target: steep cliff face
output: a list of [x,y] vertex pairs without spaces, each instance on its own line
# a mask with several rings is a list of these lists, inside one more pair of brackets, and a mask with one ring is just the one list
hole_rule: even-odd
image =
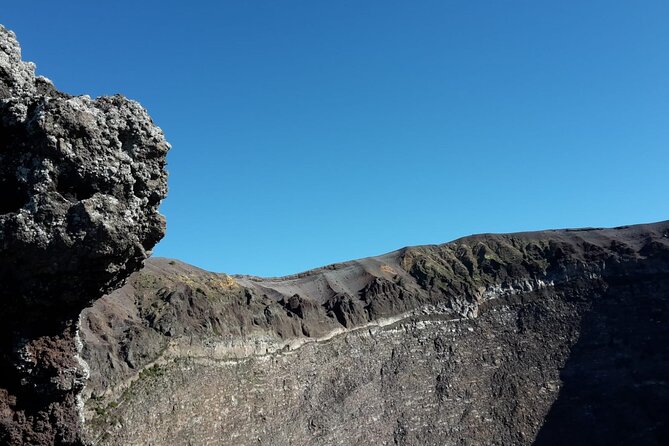
[[162,134],[139,104],[119,96],[91,99],[85,96],[72,96],[59,92],[48,79],[35,76],[35,65],[21,60],[20,47],[13,33],[0,26],[0,298],[2,309],[0,316],[0,444],[77,444],[81,442],[81,401],[77,399],[89,371],[79,356],[80,344],[76,323],[80,312],[88,303],[119,286],[133,272],[139,269],[153,246],[164,235],[165,223],[158,211],[159,203],[166,193],[165,155],[169,147]]
[[123,287],[98,301],[81,315],[82,355],[92,369],[84,393],[86,438],[96,444],[395,444],[399,445],[530,444],[667,444],[669,434],[669,222],[612,229],[588,229],[469,237],[443,245],[406,248],[383,256],[334,265],[290,277],[271,279],[210,273],[170,259],[153,259]]

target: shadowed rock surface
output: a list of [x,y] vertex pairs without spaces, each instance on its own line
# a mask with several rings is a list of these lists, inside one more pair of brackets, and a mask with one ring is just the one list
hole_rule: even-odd
[[20,47],[13,33],[0,26],[0,285],[0,331],[0,444],[78,444],[81,440],[81,403],[77,399],[89,371],[78,355],[80,347],[76,323],[79,313],[87,304],[119,286],[133,272],[139,269],[152,248],[164,235],[165,221],[158,211],[158,205],[166,193],[165,155],[169,147],[162,134],[140,105],[121,96],[103,97],[93,100],[86,96],[72,96],[59,92],[48,79],[35,76],[35,65],[21,60]]
[[475,236],[440,245],[407,248],[382,256],[338,264],[283,278],[261,278],[210,273],[171,259],[152,259],[121,288],[97,302],[81,314],[82,355],[92,370],[85,389],[86,437],[94,444],[146,444],[333,445],[383,444],[387,445],[668,444],[669,433],[669,222],[609,229],[590,229]]

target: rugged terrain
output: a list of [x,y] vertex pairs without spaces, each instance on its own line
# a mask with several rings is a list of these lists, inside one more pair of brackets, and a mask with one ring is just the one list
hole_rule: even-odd
[[0,444],[182,445],[187,444],[256,445],[386,445],[669,444],[669,222],[608,229],[586,229],[469,237],[442,245],[406,248],[386,255],[338,264],[283,278],[262,278],[211,273],[170,259],[147,259],[166,227],[157,207],[166,193],[165,156],[169,146],[142,106],[120,96],[93,99],[59,92],[48,79],[35,76],[35,65],[23,61],[15,34],[0,26],[0,385]]
[[82,356],[91,370],[84,392],[86,437],[92,444],[199,444],[280,445],[385,444],[389,445],[668,444],[669,436],[669,222],[610,229],[586,229],[467,237],[444,245],[410,247],[382,256],[338,264],[288,277],[268,279],[210,273],[172,259],[151,259],[123,287],[98,301],[81,315]]
[[159,203],[167,192],[165,158],[169,145],[140,105],[121,96],[103,97],[94,100],[86,96],[72,96],[58,91],[48,79],[35,76],[35,65],[22,60],[19,45],[13,33],[0,25],[0,305],[0,444],[81,444],[81,393],[88,371],[79,355],[81,347],[76,325],[79,313],[89,303],[121,285],[128,276],[139,268],[165,230],[164,218],[158,212]]

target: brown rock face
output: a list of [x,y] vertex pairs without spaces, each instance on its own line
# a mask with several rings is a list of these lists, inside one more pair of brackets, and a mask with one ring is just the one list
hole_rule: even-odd
[[80,442],[80,414],[77,398],[88,372],[80,358],[76,322],[81,308],[117,287],[133,272],[140,268],[152,248],[163,236],[166,224],[157,207],[166,194],[165,156],[169,147],[162,134],[139,104],[119,96],[91,99],[85,96],[74,97],[60,92],[45,78],[35,77],[33,64],[21,61],[20,48],[13,33],[0,26],[0,285],[0,331],[0,444],[76,444]]
[[610,229],[586,229],[468,237],[447,244],[406,248],[386,255],[333,265],[289,277],[268,279],[210,273],[174,260],[152,259],[122,287],[84,311],[81,320],[82,356],[90,366],[91,375],[83,392],[86,436],[95,444],[294,445],[554,445],[669,444],[669,249],[669,222]]

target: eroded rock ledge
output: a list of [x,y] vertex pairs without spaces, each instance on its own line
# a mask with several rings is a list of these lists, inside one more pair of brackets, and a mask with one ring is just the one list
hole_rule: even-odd
[[612,229],[590,229],[475,236],[440,245],[407,248],[382,256],[337,264],[293,276],[268,279],[210,273],[175,260],[153,258],[120,289],[102,299],[82,314],[83,355],[92,370],[85,391],[87,436],[97,444],[217,444],[318,445],[343,444],[453,445],[472,444],[666,444],[669,396],[669,222]]
[[80,357],[76,322],[83,307],[119,286],[130,274],[140,268],[153,246],[164,235],[165,223],[157,207],[166,194],[165,156],[169,147],[162,134],[139,104],[121,96],[103,97],[94,100],[86,96],[72,96],[58,91],[48,79],[35,76],[35,65],[21,60],[20,47],[13,33],[0,25],[0,303],[0,444],[79,444],[81,440],[81,404],[77,399],[88,373]]

